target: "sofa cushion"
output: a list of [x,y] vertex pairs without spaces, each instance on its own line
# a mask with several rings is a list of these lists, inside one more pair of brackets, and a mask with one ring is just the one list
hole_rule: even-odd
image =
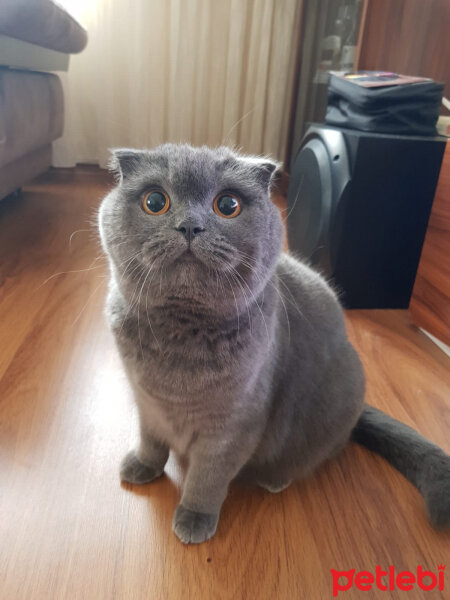
[[20,157],[49,143],[61,136],[63,128],[63,93],[60,80],[57,75],[0,69],[0,167],[5,165]]
[[51,0],[0,0],[0,33],[58,51],[66,53],[76,53],[83,50],[87,42],[87,32],[66,10]]

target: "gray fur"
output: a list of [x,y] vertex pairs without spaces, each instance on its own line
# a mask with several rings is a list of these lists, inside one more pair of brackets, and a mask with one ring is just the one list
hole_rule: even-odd
[[379,454],[387,460],[421,491],[425,500],[429,517],[432,524],[437,527],[444,527],[450,525],[450,460],[448,455],[438,447],[427,440],[410,427],[392,418],[373,407],[367,405],[352,434],[352,439]]
[[[282,226],[279,213],[269,199],[270,184],[277,165],[271,161],[241,156],[227,148],[212,149],[168,144],[149,151],[117,150],[112,163],[121,181],[103,201],[99,217],[101,240],[110,260],[111,276],[106,312],[134,392],[140,420],[140,446],[122,462],[121,478],[132,483],[147,483],[162,473],[170,449],[189,461],[181,500],[174,517],[173,530],[184,543],[201,542],[213,536],[229,482],[238,475],[275,492],[308,475],[345,445],[364,410],[364,376],[359,358],[347,338],[342,311],[336,296],[321,276],[282,251]],[[435,446],[416,436],[437,476],[422,478],[419,486],[427,501],[441,503],[440,488],[449,490],[449,457],[442,452],[434,461]],[[146,214],[141,207],[142,194],[156,186],[164,189],[172,199],[170,209],[160,217]],[[212,209],[214,196],[226,190],[242,198],[242,214],[229,220],[218,216]],[[186,222],[202,230],[190,243],[177,229]],[[387,435],[395,452],[397,431],[394,426]],[[364,439],[365,421],[361,419],[359,441]],[[443,520],[449,521],[448,502]],[[432,499],[427,490],[437,486]],[[392,446],[385,456],[390,461]],[[401,453],[410,453],[406,444]]]

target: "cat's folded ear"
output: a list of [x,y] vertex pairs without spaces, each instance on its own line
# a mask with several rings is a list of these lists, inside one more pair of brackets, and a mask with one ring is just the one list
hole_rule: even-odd
[[114,172],[119,180],[125,179],[134,173],[139,166],[143,155],[142,151],[125,148],[117,148],[115,149],[111,149],[111,158],[109,162],[109,169]]
[[264,187],[270,189],[272,185],[282,171],[282,164],[272,159],[264,157],[244,157],[244,161],[252,168],[252,172],[259,183]]

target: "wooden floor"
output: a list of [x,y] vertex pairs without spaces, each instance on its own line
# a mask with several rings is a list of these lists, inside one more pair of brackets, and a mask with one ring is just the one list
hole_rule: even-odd
[[[137,430],[130,391],[102,315],[106,268],[89,222],[110,182],[100,171],[88,170],[54,172],[26,188],[20,198],[0,205],[0,600],[65,600],[142,599],[199,600],[244,599],[321,600],[333,597],[330,569],[375,571],[376,564],[415,571],[419,564],[433,571],[450,557],[450,535],[435,532],[426,521],[422,499],[416,490],[381,459],[354,445],[308,480],[277,495],[233,485],[215,537],[203,545],[184,547],[171,532],[171,517],[177,502],[179,476],[176,465],[170,462],[167,475],[151,485],[134,487],[119,484],[118,463],[133,441]],[[355,311],[348,314],[349,333],[364,362],[368,380],[368,401],[416,428],[449,451],[450,362],[446,356],[410,324],[407,311]],[[354,589],[340,594],[339,598],[445,598],[438,592],[361,592]]]

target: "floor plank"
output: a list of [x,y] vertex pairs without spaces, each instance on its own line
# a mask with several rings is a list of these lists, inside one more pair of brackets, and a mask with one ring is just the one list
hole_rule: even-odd
[[[177,466],[171,461],[167,475],[154,483],[140,488],[118,483],[118,462],[136,436],[136,422],[129,388],[102,314],[106,269],[90,224],[101,198],[111,184],[108,176],[92,168],[52,172],[26,188],[21,199],[0,203],[0,596],[1,600],[206,599],[323,599],[332,597],[331,570],[366,569],[373,572],[377,564],[415,571],[418,564],[435,571],[450,555],[450,534],[436,533],[427,522],[419,493],[382,460],[353,445],[306,482],[296,484],[279,495],[233,485],[224,507],[218,531],[214,539],[200,546],[184,547],[171,532],[171,518],[178,499],[180,475]],[[368,383],[367,400],[412,426],[449,451],[450,360],[411,324],[406,311],[349,311],[348,331],[364,362]],[[403,597],[402,593],[370,591],[364,598]],[[354,589],[339,595],[343,598],[360,598],[362,593]],[[438,591],[426,593],[426,598],[444,598]]]

